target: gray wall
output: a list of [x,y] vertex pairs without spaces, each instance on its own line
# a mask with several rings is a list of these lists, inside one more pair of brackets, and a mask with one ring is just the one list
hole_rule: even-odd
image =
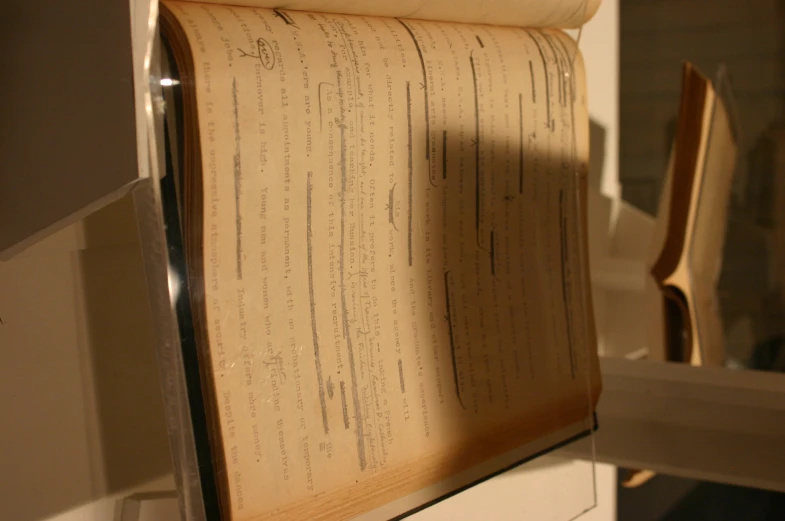
[[706,75],[712,78],[720,64],[725,63],[733,80],[743,144],[735,193],[737,199],[743,196],[742,185],[747,176],[746,152],[773,122],[783,120],[785,114],[785,2],[780,0],[621,0],[620,89],[620,173],[625,198],[647,212],[655,212],[669,148],[668,127],[676,118],[680,88],[681,61],[690,60]]

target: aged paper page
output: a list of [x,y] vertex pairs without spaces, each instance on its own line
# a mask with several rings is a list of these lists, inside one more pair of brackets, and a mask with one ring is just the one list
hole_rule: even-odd
[[694,303],[696,337],[700,351],[702,365],[724,366],[725,362],[725,337],[718,294],[718,285],[721,272],[732,185],[738,151],[737,143],[732,131],[730,120],[723,101],[716,93],[707,100],[707,113],[712,114],[708,124],[702,170],[698,175],[696,190],[697,197],[694,206],[694,223],[686,253],[689,275],[688,282]]
[[[276,9],[285,17],[288,10],[404,18],[441,21],[525,27],[530,28],[576,28],[587,22],[596,12],[602,0],[401,0],[397,1],[383,0],[292,0],[284,3],[268,0],[233,0],[231,4]],[[222,0],[205,0],[211,3],[223,3]]]
[[588,122],[581,61],[571,71],[572,41],[559,32],[292,12],[181,3],[167,4],[184,29],[192,49],[204,182],[204,301],[225,470],[222,486],[234,520],[288,515],[292,519],[346,519],[589,416],[586,375],[597,366],[589,316],[583,313],[579,235],[582,231],[575,208],[576,171],[585,171],[588,147]]
[[730,193],[737,152],[737,147],[730,120],[722,99],[718,97],[710,81],[690,64],[684,64],[681,109],[680,124],[658,216],[652,271],[659,285],[658,292],[674,297],[668,302],[679,301],[678,310],[670,305],[671,313],[665,315],[661,334],[669,335],[664,343],[667,349],[660,357],[700,365],[720,365],[724,363],[724,340],[717,288],[721,268]]

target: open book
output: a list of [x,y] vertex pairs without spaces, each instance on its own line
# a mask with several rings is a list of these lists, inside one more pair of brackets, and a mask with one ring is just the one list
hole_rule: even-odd
[[323,12],[272,9],[274,2],[247,0],[247,6],[168,2],[162,4],[162,33],[178,93],[176,129],[179,204],[195,334],[220,517],[231,520],[388,518],[398,516],[591,430],[600,384],[587,266],[585,205],[589,126],[583,64],[573,39],[553,27],[579,27],[598,6],[580,1],[293,1],[289,7]]
[[738,151],[736,135],[725,103],[710,81],[689,63],[683,65],[682,89],[678,125],[662,195],[652,245],[653,260],[650,272],[661,293],[660,310],[650,310],[652,316],[662,316],[661,326],[655,318],[650,337],[654,346],[664,346],[662,354],[653,349],[653,358],[699,365],[723,365],[725,359],[724,336],[717,292],[717,286],[721,269],[733,175]]

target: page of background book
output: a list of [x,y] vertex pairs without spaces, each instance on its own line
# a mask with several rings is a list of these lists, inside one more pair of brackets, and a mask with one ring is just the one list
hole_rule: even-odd
[[[587,419],[600,388],[589,299],[582,287],[581,221],[575,202],[588,161],[588,117],[582,63],[571,39],[561,32],[435,22],[167,2],[169,25],[176,18],[192,51],[203,173],[203,300],[220,437],[221,487],[232,519],[263,519],[267,517],[346,519],[432,484],[501,453]],[[570,25],[582,2],[532,2],[537,19]],[[590,376],[594,395],[586,396]]]

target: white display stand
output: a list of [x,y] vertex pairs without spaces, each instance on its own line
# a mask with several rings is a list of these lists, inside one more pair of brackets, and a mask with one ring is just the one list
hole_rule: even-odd
[[761,372],[622,359],[606,358],[601,360],[604,389],[598,409],[600,428],[596,434],[595,447],[579,441],[566,449],[564,453],[577,457],[596,457],[598,461],[635,469],[650,469],[656,472],[684,477],[785,492],[785,452],[781,449],[785,436],[785,375]]

